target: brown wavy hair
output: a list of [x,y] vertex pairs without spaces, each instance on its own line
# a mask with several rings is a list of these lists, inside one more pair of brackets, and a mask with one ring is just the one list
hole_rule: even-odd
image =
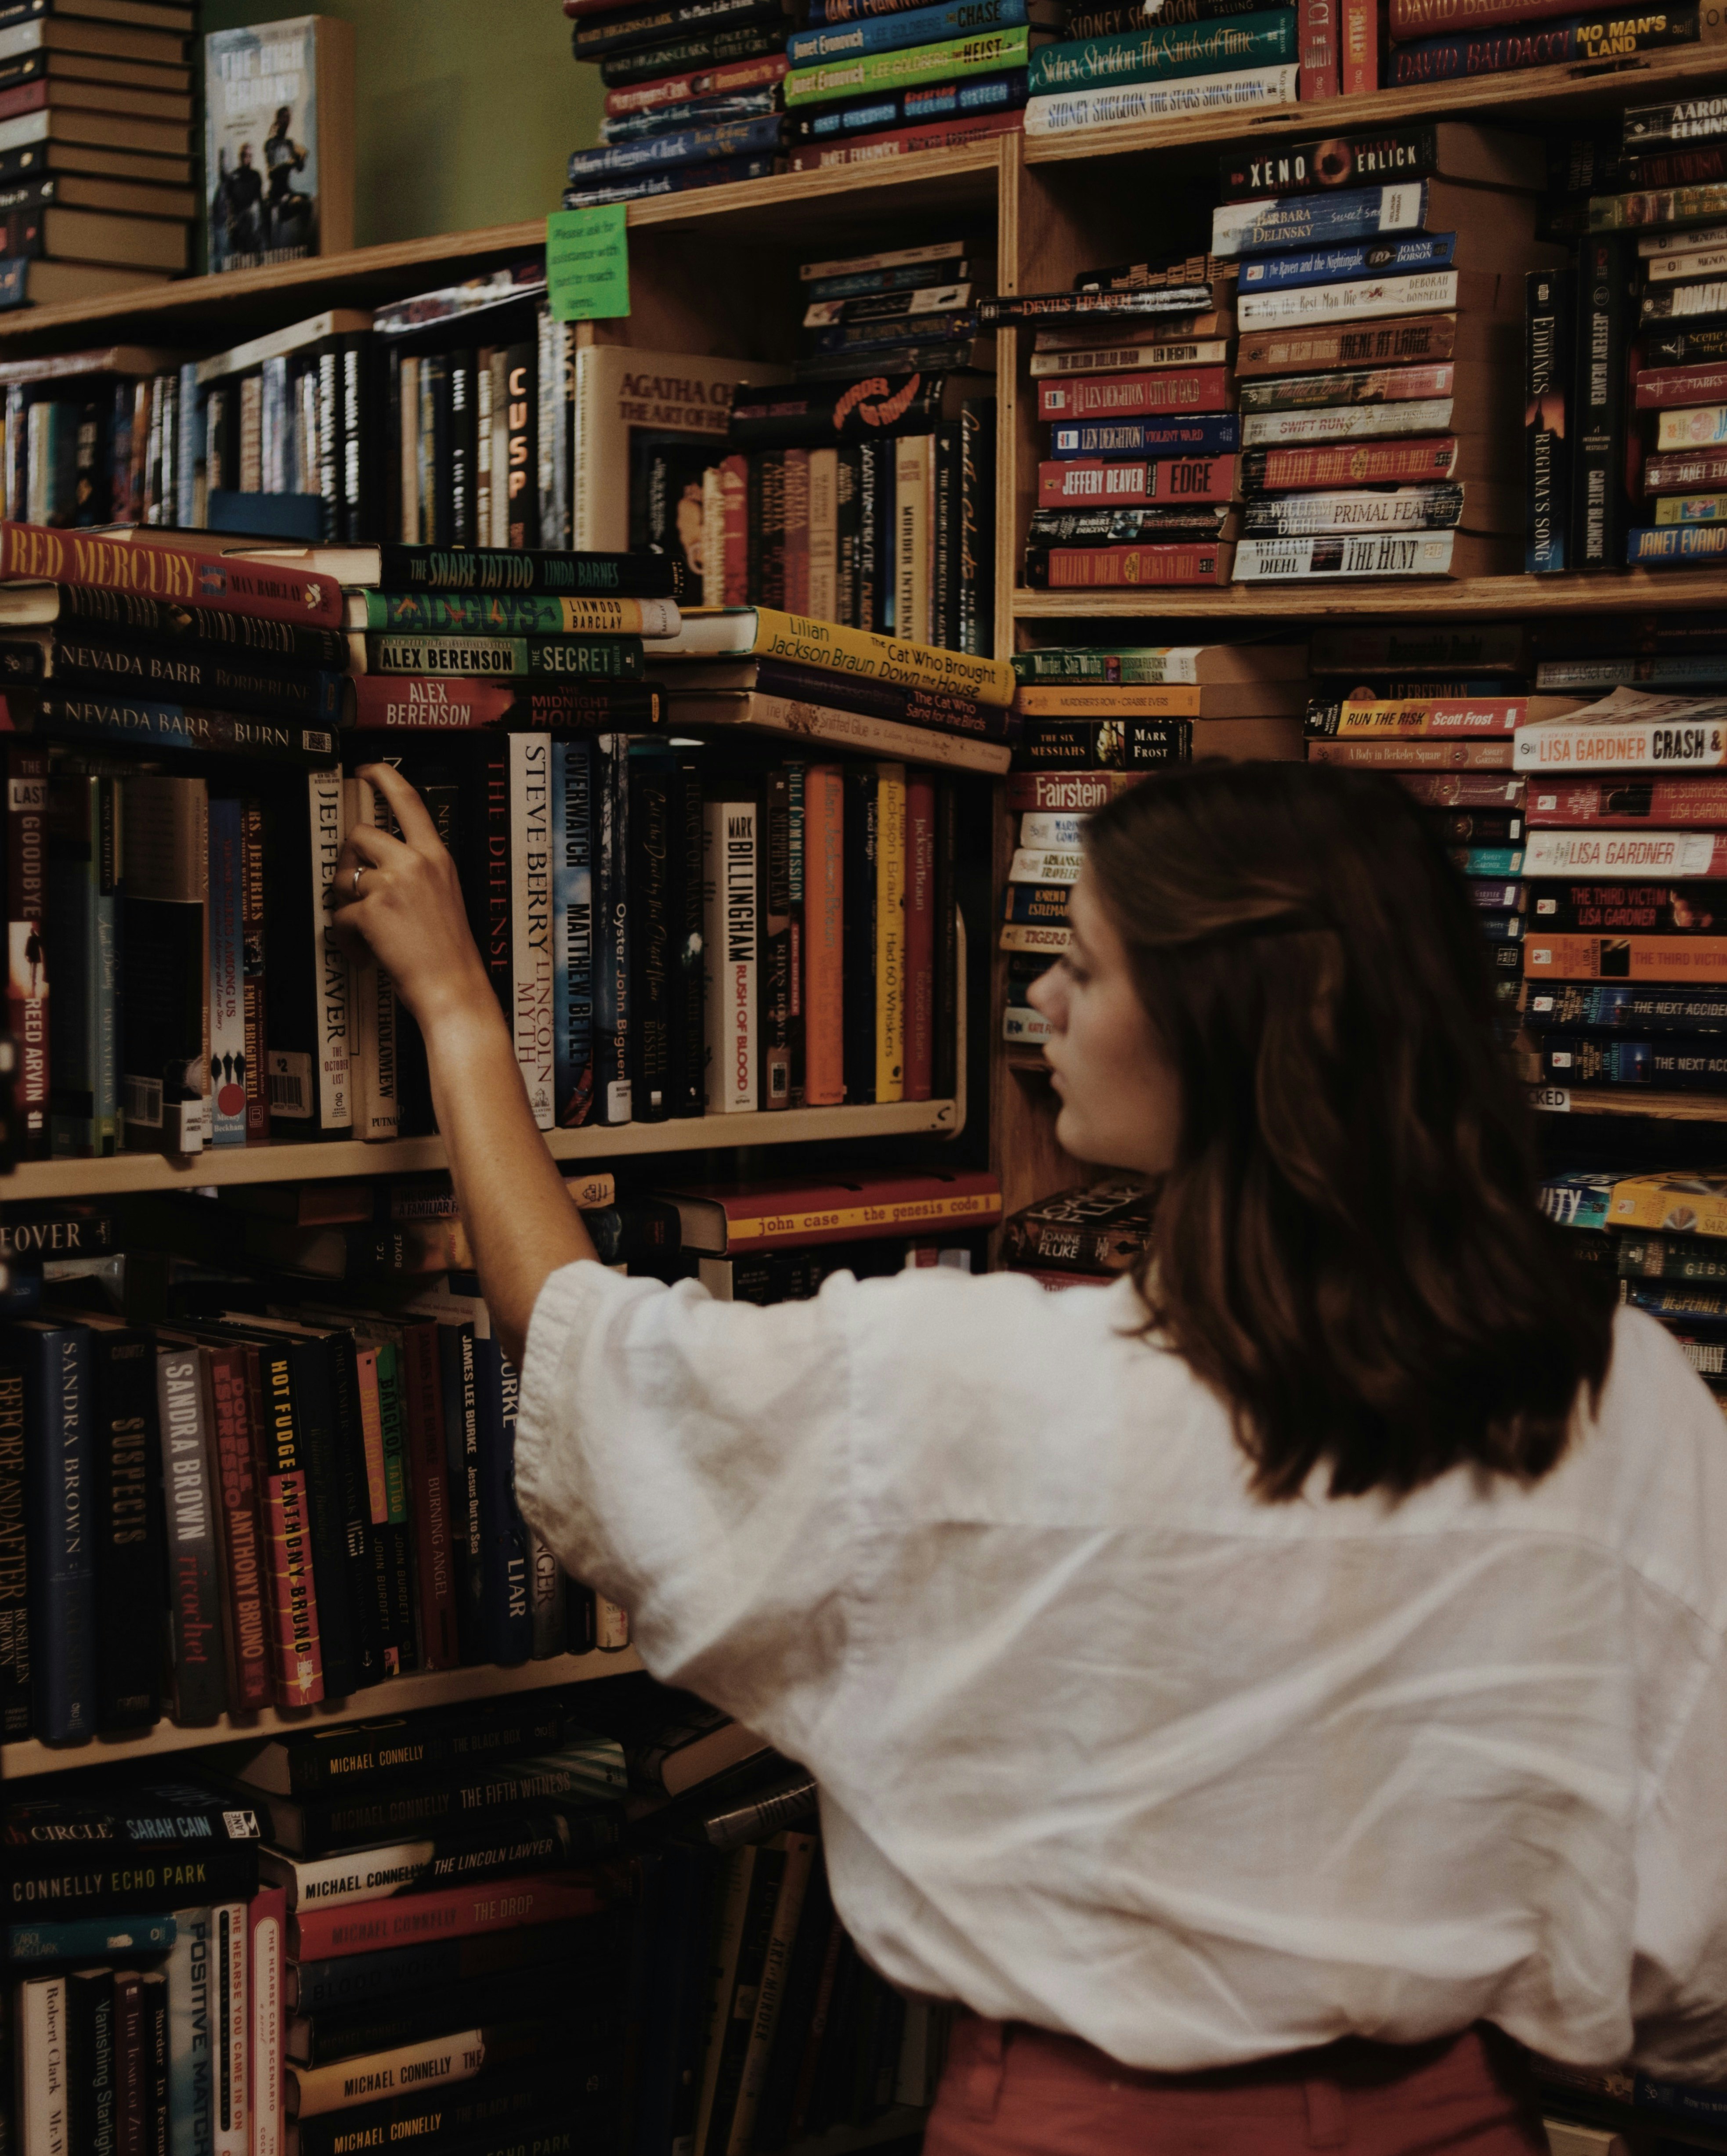
[[1292,1498],[1323,1463],[1333,1496],[1411,1491],[1460,1464],[1533,1481],[1563,1455],[1581,1391],[1596,1404],[1611,1360],[1611,1305],[1536,1207],[1534,1130],[1495,1028],[1483,941],[1467,895],[1421,808],[1392,780],[1321,765],[1210,762],[1147,778],[1087,821],[1084,854],[1097,893],[1126,945],[1139,994],[1182,1089],[1178,1156],[1163,1183],[1149,1252],[1136,1276],[1154,1329],[1227,1402],[1262,1497]]

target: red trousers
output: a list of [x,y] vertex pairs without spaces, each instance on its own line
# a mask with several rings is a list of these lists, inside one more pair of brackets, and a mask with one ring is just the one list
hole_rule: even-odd
[[1547,2156],[1539,2108],[1517,2050],[1492,2029],[1478,2029],[1426,2046],[1394,2048],[1354,2040],[1240,2069],[1169,2076],[1123,2067],[1087,2044],[1027,2027],[966,2016],[958,2025],[923,2145],[925,2156],[1307,2156],[1307,2151],[1337,2151],[1339,2156],[1437,2156],[1437,2152],[1467,2152],[1467,2156]]

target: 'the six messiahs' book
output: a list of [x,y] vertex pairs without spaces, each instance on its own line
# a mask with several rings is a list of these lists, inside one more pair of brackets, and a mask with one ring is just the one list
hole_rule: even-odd
[[209,269],[213,272],[252,268],[348,250],[353,244],[354,146],[352,26],[332,18],[308,14],[248,28],[213,32],[206,37],[205,186]]

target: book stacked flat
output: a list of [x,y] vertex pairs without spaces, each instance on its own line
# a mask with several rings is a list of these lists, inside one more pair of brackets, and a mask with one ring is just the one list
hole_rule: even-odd
[[830,1276],[845,1270],[863,1279],[944,1265],[964,1271],[984,1270],[984,1233],[1001,1218],[1000,1183],[987,1172],[869,1170],[834,1178],[777,1178],[741,1183],[679,1185],[658,1192],[655,1202],[672,1208],[678,1218],[680,1246],[695,1277],[716,1299],[768,1305],[811,1298]]
[[113,2148],[129,2142],[157,2148],[202,2144],[230,2156],[280,2143],[280,2040],[274,2008],[280,1994],[282,1922],[279,1896],[260,1887],[260,1844],[255,1813],[198,1775],[154,1783],[135,1773],[127,1780],[13,1801],[0,1815],[0,1893],[4,1901],[0,2007],[9,2024],[7,2084],[20,2149]]
[[1307,720],[1307,760],[1380,772],[1395,779],[1431,813],[1434,830],[1468,886],[1492,967],[1496,1004],[1509,1028],[1517,1004],[1524,929],[1525,782],[1517,771],[1514,732],[1530,715],[1545,721],[1575,708],[1576,698],[1531,696],[1527,690],[1528,654],[1521,630],[1497,624],[1425,629],[1414,625],[1320,629],[1312,639],[1313,699]]
[[1107,1286],[1134,1270],[1145,1257],[1152,1228],[1156,1198],[1137,1178],[1108,1175],[1096,1183],[1059,1192],[1010,1216],[1004,1224],[1001,1256],[1008,1270],[1027,1273],[1051,1291],[1084,1286]]
[[1063,20],[1061,0],[937,0],[937,5],[875,5],[873,0],[810,0],[808,24],[788,40],[785,90],[793,170],[879,161],[928,148],[956,148],[1020,128],[1031,59]]
[[766,176],[781,168],[788,69],[784,49],[791,24],[788,0],[563,0],[578,62],[598,62],[607,95],[599,146],[570,154],[564,207],[625,201]]
[[1069,292],[999,295],[984,301],[979,317],[989,326],[1036,331],[1028,366],[1037,388],[1037,418],[1050,424],[1050,456],[1038,465],[1037,495],[1023,552],[1023,582],[1033,590],[1226,583],[1233,547],[1240,434],[1230,367],[1236,320],[1232,266],[1201,254],[1081,272]]
[[121,12],[44,2],[42,6],[13,10],[0,35],[0,310],[85,300],[165,281],[190,266],[190,220],[198,213],[191,161],[192,83],[186,49],[196,9],[179,0],[141,0]]
[[[1555,1172],[1538,1186],[1538,1199],[1550,1219],[1569,1231],[1566,1240],[1577,1262],[1617,1278],[1620,1300],[1647,1312],[1669,1333],[1727,1416],[1727,1178],[1683,1168],[1632,1174],[1590,1168]],[[1637,2074],[1635,2102],[1654,2113],[1698,2120],[1722,2101],[1720,2092],[1649,2081]],[[1564,2090],[1568,2109],[1576,2089],[1631,2102],[1632,2091],[1627,2088],[1588,2087],[1588,2071],[1537,2061],[1541,2078]],[[1556,1098],[1567,1089],[1562,1082],[1541,1090]]]
[[1602,62],[1622,64],[1654,52],[1720,40],[1721,17],[1708,5],[1688,4],[1655,11],[1616,8],[1591,14],[1578,10],[1573,0],[1390,0],[1388,23],[1390,40],[1384,74],[1388,87],[1415,86],[1538,68]]
[[331,2137],[383,2126],[390,2138],[418,2129],[444,2148],[442,2106],[508,2094],[515,2130],[553,2109],[603,2138],[616,2113],[619,1991],[612,1974],[628,1938],[626,1882],[591,1866],[619,1840],[627,1778],[620,1745],[583,1729],[566,1696],[558,1694],[296,1734],[263,1744],[232,1773],[234,1794],[254,1809],[264,1829],[261,1874],[281,1898],[285,1949],[280,2000],[285,2118],[298,2123],[301,2149],[339,2146]]
[[[1318,179],[1316,154],[1289,192],[1226,200],[1214,213],[1213,252],[1239,264],[1236,383],[1241,412],[1242,531],[1233,567],[1236,583],[1485,575],[1517,567],[1523,506],[1519,489],[1504,483],[1516,451],[1519,417],[1518,351],[1527,271],[1562,261],[1562,251],[1536,239],[1537,198],[1532,192],[1435,176],[1328,189]],[[1483,169],[1508,161],[1502,145],[1477,129],[1431,130],[1426,164]],[[1225,195],[1255,182],[1226,163]]]
[[1032,53],[1025,126],[1028,134],[1049,135],[1116,128],[1162,117],[1283,105],[1296,101],[1302,75],[1302,31],[1294,0],[1286,6],[1191,4],[1159,9],[1154,22],[1143,6],[1091,1],[1069,15],[1066,36]]
[[854,381],[881,375],[948,374],[969,370],[994,372],[995,342],[980,327],[974,297],[979,277],[987,266],[975,246],[957,240],[799,265],[800,297],[804,308],[794,368],[799,381]]

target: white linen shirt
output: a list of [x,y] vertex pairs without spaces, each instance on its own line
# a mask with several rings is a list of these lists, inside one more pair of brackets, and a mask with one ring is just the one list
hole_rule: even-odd
[[522,1510],[570,1570],[628,1607],[648,1670],[727,1709],[816,1775],[835,1905],[868,1960],[897,1984],[1084,2039],[1132,2066],[1182,2071],[1256,2060],[1349,2035],[1418,2042],[1485,2019],[1556,2058],[1727,2081],[1727,1429],[1675,1344],[1646,1316],[1622,1311],[1602,1406],[1555,1471],[1530,1488],[1458,1470],[1409,1498],[1256,1500],[1224,1407],[1174,1353],[1136,1337],[1132,1285],[1047,1292],[1029,1278],[929,1270],[860,1283],[841,1274],[813,1301],[760,1309],[578,1264],[554,1274],[537,1300],[522,1375],[516,1468]]

